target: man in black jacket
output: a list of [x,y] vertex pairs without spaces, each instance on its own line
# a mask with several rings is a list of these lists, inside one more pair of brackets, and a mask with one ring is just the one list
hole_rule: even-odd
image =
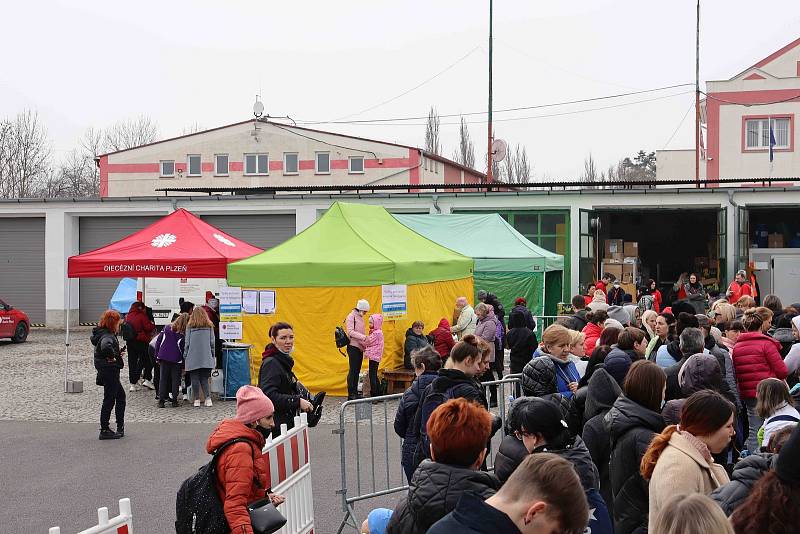
[[588,324],[588,320],[586,318],[586,302],[584,296],[580,295],[576,295],[572,297],[571,303],[574,311],[573,315],[569,319],[569,323],[564,325],[569,328],[580,332]]
[[669,400],[678,399],[683,397],[678,378],[678,374],[681,368],[688,358],[695,354],[702,353],[704,349],[705,343],[703,332],[698,328],[688,327],[681,332],[679,340],[680,352],[682,356],[680,360],[672,366],[665,369],[665,373],[667,377],[666,392],[665,400]]

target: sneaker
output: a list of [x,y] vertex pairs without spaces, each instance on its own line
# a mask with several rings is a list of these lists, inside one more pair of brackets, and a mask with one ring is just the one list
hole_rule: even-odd
[[124,437],[124,427],[122,427],[118,426],[117,429],[116,433],[119,439]]
[[141,389],[141,387],[139,385],[135,384],[131,384],[129,388],[129,391],[132,392],[140,391]]
[[157,407],[160,408],[165,408],[165,402],[163,400],[159,400],[157,404]]
[[189,399],[188,395],[185,392],[182,396],[182,400],[184,401],[188,401]]
[[194,407],[200,407],[201,405],[201,404],[200,400],[195,400],[193,404]]
[[99,440],[107,440],[118,439],[123,436],[115,432],[110,429],[101,429],[99,436]]
[[206,398],[205,402],[205,406],[208,407],[212,407],[213,405],[212,400],[209,396],[209,398]]
[[142,386],[152,390],[155,390],[155,388],[153,384],[150,380],[145,380],[142,382]]

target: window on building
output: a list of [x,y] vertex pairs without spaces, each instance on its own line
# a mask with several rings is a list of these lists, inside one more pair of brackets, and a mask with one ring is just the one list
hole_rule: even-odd
[[228,154],[216,154],[215,157],[215,175],[220,176],[227,176],[229,173],[229,158]]
[[175,177],[175,164],[174,160],[161,160],[160,163],[160,177]]
[[299,170],[298,159],[298,153],[294,152],[288,152],[284,154],[284,175],[293,175],[298,174]]
[[201,176],[201,155],[188,155],[187,160],[188,176]]
[[776,148],[790,148],[790,119],[786,117],[778,118],[769,118],[747,119],[745,122],[746,137],[745,144],[746,149],[760,149],[769,148],[770,144],[770,125],[774,136]]
[[268,161],[268,154],[263,153],[261,154],[245,154],[245,175],[268,175],[269,162]]
[[316,152],[316,163],[315,170],[316,174],[330,174],[330,152]]
[[349,159],[349,173],[354,174],[364,174],[364,156],[351,156]]

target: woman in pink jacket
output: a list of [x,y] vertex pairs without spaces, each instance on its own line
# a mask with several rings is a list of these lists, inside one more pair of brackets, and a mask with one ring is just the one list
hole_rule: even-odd
[[349,371],[347,377],[348,400],[352,400],[358,398],[358,378],[362,365],[367,335],[364,317],[371,308],[367,300],[361,299],[347,317],[345,321],[345,330],[350,340],[347,350],[349,362]]
[[364,354],[369,361],[370,396],[374,397],[379,395],[379,391],[377,374],[379,362],[381,361],[384,348],[384,337],[382,329],[383,318],[381,314],[372,314],[369,319],[370,334],[367,336]]
[[756,411],[756,389],[759,382],[768,378],[776,378],[783,380],[789,375],[786,365],[780,355],[780,343],[774,339],[762,333],[763,320],[754,307],[745,311],[741,321],[746,331],[739,335],[733,349],[732,357],[740,396],[746,405],[750,430],[747,442],[747,447],[751,453],[758,452],[757,432],[763,423]]

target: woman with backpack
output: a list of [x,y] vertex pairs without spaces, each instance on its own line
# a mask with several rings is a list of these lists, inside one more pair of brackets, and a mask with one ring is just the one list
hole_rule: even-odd
[[158,407],[163,408],[171,393],[171,407],[179,407],[178,393],[183,369],[184,353],[184,337],[189,317],[187,313],[182,313],[170,324],[165,326],[163,330],[156,339],[155,348],[156,359],[159,370],[159,388]]
[[204,398],[206,407],[212,406],[209,379],[216,364],[215,351],[215,338],[213,328],[213,324],[203,308],[196,307],[189,318],[185,335],[184,345],[185,371],[189,374],[191,383],[195,407],[199,407]]
[[[94,347],[94,364],[97,371],[97,384],[103,386],[103,398],[100,417],[101,430],[99,436],[99,440],[118,439],[124,437],[124,417],[126,402],[126,395],[120,380],[120,372],[124,365],[122,354],[126,348],[120,348],[117,336],[122,321],[119,313],[113,310],[107,310],[102,315],[97,327],[92,330],[91,342]],[[115,412],[117,428],[116,433],[110,429],[110,416],[113,408]]]
[[370,309],[369,301],[361,298],[345,320],[345,331],[350,341],[346,348],[349,364],[349,369],[347,377],[348,400],[358,399],[358,381],[363,361],[366,339],[367,341],[366,323],[364,318]]
[[[230,531],[239,534],[254,534],[247,505],[268,497],[273,505],[277,506],[285,502],[285,497],[270,493],[270,483],[267,460],[262,454],[262,450],[274,425],[274,406],[259,388],[245,384],[238,390],[236,396],[236,418],[224,420],[218,424],[209,437],[206,446],[207,453],[213,454],[224,446],[216,460],[216,487]],[[229,443],[235,439],[241,440],[234,443]]]

